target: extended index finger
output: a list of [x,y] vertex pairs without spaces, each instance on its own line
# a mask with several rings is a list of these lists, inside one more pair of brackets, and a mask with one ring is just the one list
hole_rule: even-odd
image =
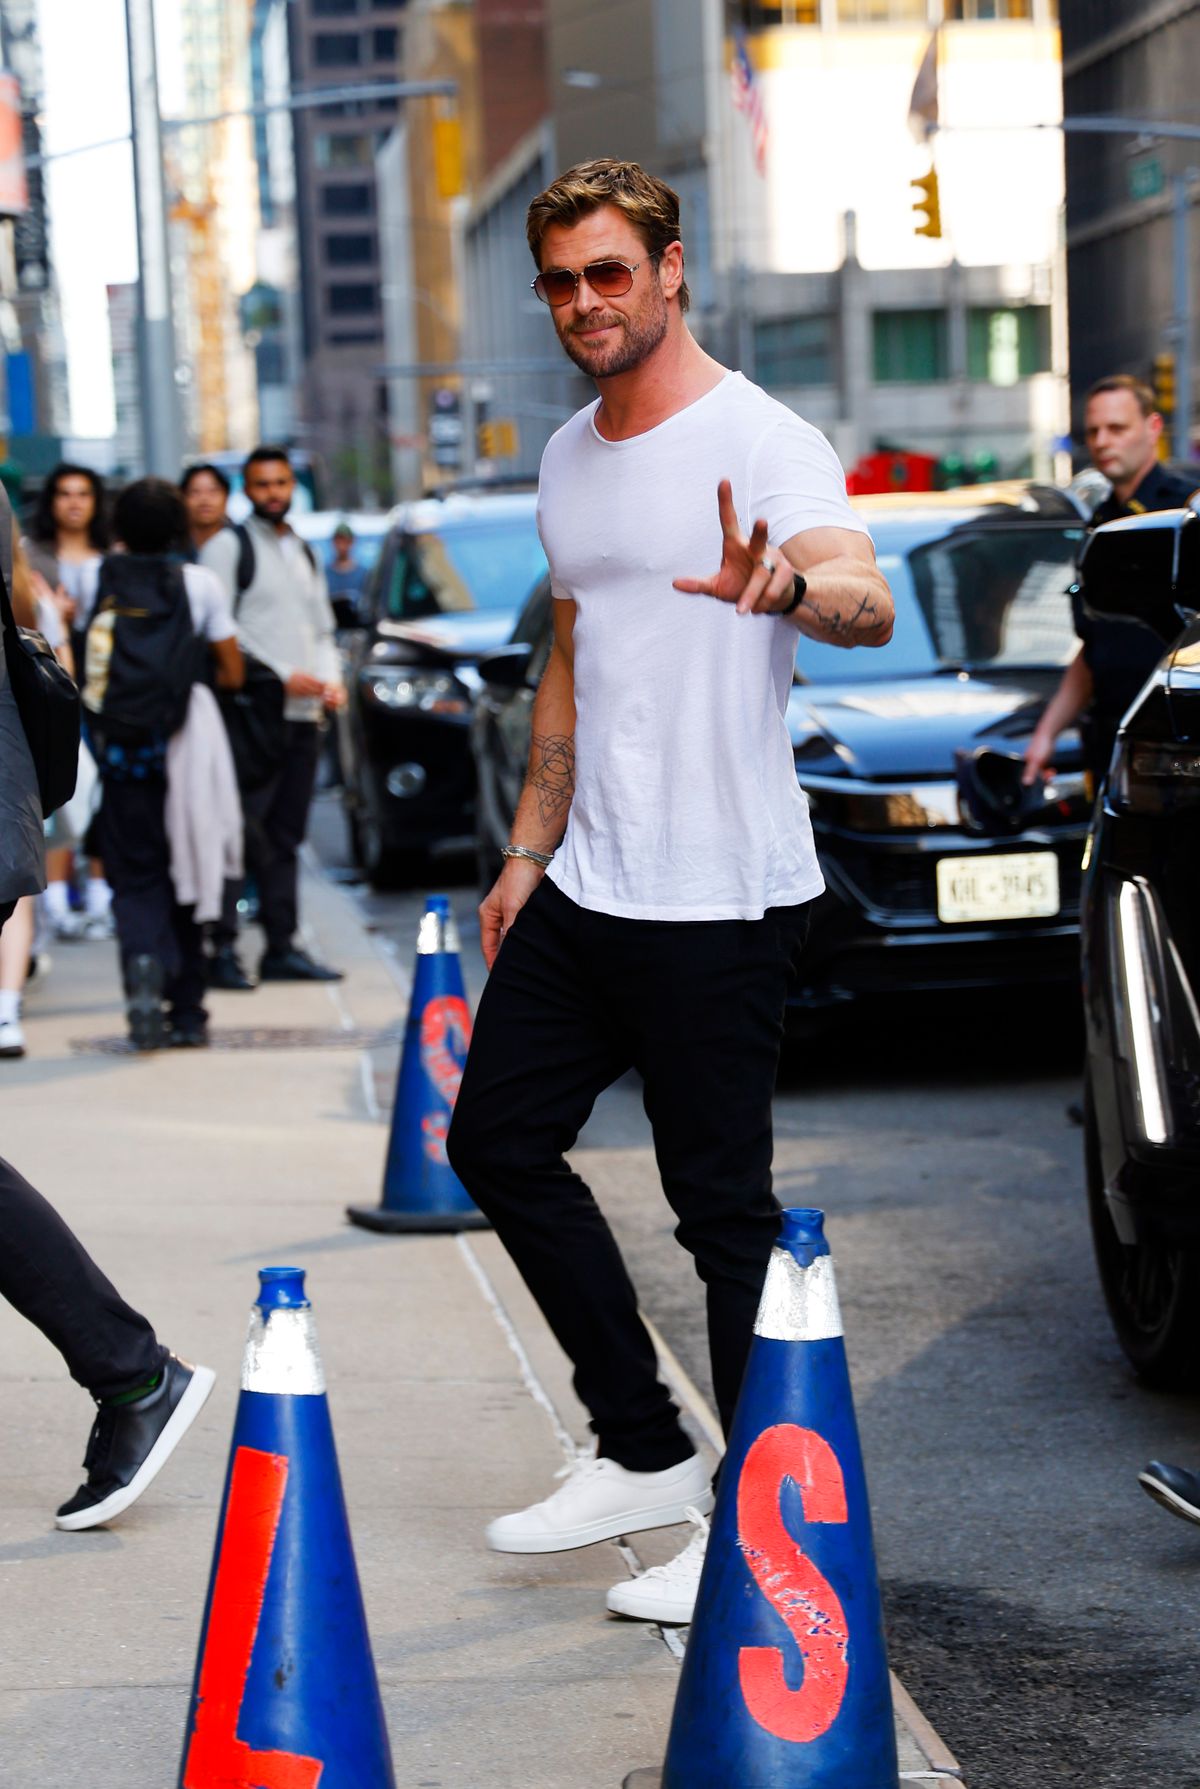
[[741,538],[739,524],[733,500],[731,482],[727,479],[722,479],[718,486],[718,499],[719,515],[723,533],[727,537]]

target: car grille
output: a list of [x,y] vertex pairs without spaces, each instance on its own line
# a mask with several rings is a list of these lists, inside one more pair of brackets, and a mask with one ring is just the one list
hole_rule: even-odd
[[[908,917],[924,916],[936,924],[937,902],[936,869],[938,853],[870,850],[855,842],[827,837],[817,840],[821,858],[832,862],[851,885],[862,904],[887,914]],[[1052,845],[1059,862],[1060,918],[1077,916],[1080,904],[1082,877],[1082,839]],[[1048,847],[1016,837],[1000,849],[1018,853]],[[963,855],[950,845],[942,855]],[[1026,925],[1040,922],[1019,920],[1007,924]]]

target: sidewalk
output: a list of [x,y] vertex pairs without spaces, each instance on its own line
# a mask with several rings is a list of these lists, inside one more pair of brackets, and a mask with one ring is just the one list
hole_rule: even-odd
[[[250,996],[213,996],[214,1050],[132,1058],[103,1048],[123,1033],[112,946],[60,946],[49,982],[29,999],[29,1058],[2,1066],[3,1153],[60,1208],[128,1299],[146,1311],[169,1346],[218,1369],[218,1387],[188,1439],[147,1496],[112,1529],[68,1536],[52,1529],[53,1508],[77,1485],[91,1407],[42,1337],[0,1304],[0,1375],[7,1413],[0,1435],[0,1778],[6,1789],[163,1789],[175,1782],[237,1390],[242,1344],[259,1265],[288,1262],[307,1269],[399,1789],[600,1789],[662,1759],[678,1670],[677,1635],[606,1617],[602,1593],[625,1571],[670,1557],[686,1535],[668,1530],[582,1551],[528,1558],[488,1554],[480,1536],[488,1518],[542,1497],[568,1450],[587,1436],[562,1358],[494,1238],[380,1238],[345,1224],[344,1205],[378,1198],[386,1134],[366,1047],[403,1024],[407,965],[393,966],[360,923],[350,895],[308,875],[303,907],[319,953],[348,970],[340,987],[267,986]],[[902,1692],[896,1701],[904,1780],[946,1782],[957,1768]],[[676,1381],[701,1446],[714,1427],[698,1396]]]

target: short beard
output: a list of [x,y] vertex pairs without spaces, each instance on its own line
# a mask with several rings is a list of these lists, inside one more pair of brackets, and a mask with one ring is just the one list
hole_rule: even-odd
[[[657,348],[665,337],[668,325],[668,315],[665,301],[661,301],[648,315],[649,307],[628,318],[617,320],[624,333],[622,339],[610,349],[589,350],[586,346],[576,342],[573,332],[565,331],[559,336],[564,350],[579,369],[596,381],[631,371],[643,363]],[[601,365],[588,354],[601,358]]]
[[283,509],[277,513],[273,508],[252,501],[252,508],[254,515],[260,519],[274,524],[284,519],[290,508],[290,500],[285,504]]

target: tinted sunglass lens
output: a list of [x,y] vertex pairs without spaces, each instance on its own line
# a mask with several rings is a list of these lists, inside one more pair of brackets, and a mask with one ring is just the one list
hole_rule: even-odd
[[559,306],[570,301],[574,294],[576,281],[574,274],[566,270],[555,270],[540,275],[535,283],[535,292],[545,302],[554,306]]
[[632,283],[632,273],[623,263],[613,261],[590,264],[583,272],[592,289],[599,297],[609,298],[619,296],[630,290]]

